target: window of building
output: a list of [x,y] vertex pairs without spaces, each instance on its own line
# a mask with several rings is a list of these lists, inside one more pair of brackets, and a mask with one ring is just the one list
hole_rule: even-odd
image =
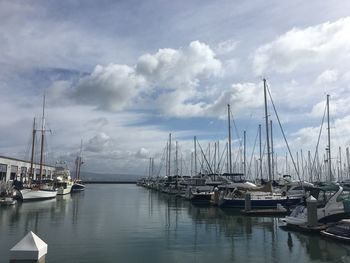
[[0,164],[0,181],[6,181],[7,165],[5,164]]
[[10,180],[13,180],[18,179],[16,177],[18,170],[18,166],[11,165],[11,167]]

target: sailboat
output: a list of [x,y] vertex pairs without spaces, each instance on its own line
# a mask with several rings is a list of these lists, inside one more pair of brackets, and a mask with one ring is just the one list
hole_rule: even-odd
[[[274,192],[272,188],[271,159],[270,153],[268,121],[267,102],[267,88],[266,79],[263,80],[264,86],[264,94],[265,116],[266,126],[267,148],[269,183],[266,187],[257,188],[255,187],[240,189],[237,187],[234,189],[226,189],[226,194],[224,193],[219,200],[218,204],[220,207],[245,208],[245,193],[250,193],[251,197],[251,209],[260,208],[276,208],[278,204],[287,207],[294,206],[300,203],[303,194],[291,195],[287,192],[283,194]],[[231,142],[231,138],[229,138],[230,169],[230,173],[232,173],[231,162],[231,151],[230,146]]]
[[[342,186],[332,183],[331,184],[321,187],[316,188],[313,192],[310,191],[309,198],[315,198],[317,201],[317,218],[319,222],[327,222],[335,220],[339,220],[343,218],[350,218],[350,205],[349,190],[346,186]],[[296,226],[303,225],[307,224],[308,217],[307,212],[307,208],[306,204],[302,204],[304,205],[297,206],[292,212],[290,216],[285,217],[282,221],[291,226]],[[329,106],[329,95],[327,95],[327,112],[328,134],[328,144],[327,148],[328,160],[328,173],[329,177],[328,181],[332,182],[333,178],[332,174],[331,157],[330,134]]]
[[75,162],[76,164],[76,177],[73,184],[72,189],[72,191],[83,191],[85,190],[85,186],[80,178],[80,174],[81,166],[84,162],[82,160],[82,142],[81,140],[81,144],[79,156],[77,157]]
[[18,189],[19,194],[19,198],[23,201],[27,201],[42,200],[54,198],[57,196],[57,192],[55,189],[51,180],[47,180],[43,181],[42,179],[43,171],[43,157],[44,147],[45,125],[45,95],[44,93],[43,104],[42,118],[41,137],[40,163],[40,179],[35,181],[33,179],[34,172],[33,171],[34,156],[35,140],[36,134],[35,121],[35,117],[34,119],[33,128],[32,143],[31,162],[29,184],[26,188]]

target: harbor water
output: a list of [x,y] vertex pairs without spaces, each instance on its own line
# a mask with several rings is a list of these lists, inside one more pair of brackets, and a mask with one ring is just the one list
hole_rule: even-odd
[[0,262],[9,262],[9,250],[31,230],[48,244],[48,253],[45,261],[49,263],[70,262],[174,262],[285,262],[350,262],[350,245],[338,242],[316,235],[287,231],[279,227],[280,223],[276,217],[243,217],[237,210],[225,210],[214,207],[195,206],[184,200],[133,185],[87,185],[85,192],[59,197],[55,200],[37,202],[19,203],[14,206],[0,207]]

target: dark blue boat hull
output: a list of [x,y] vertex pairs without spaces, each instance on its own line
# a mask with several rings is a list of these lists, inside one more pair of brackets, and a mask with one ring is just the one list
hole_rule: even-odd
[[[279,204],[280,204],[284,207],[290,207],[295,206],[301,202],[301,198],[294,198],[292,199],[283,199],[279,200],[273,199],[268,199],[264,200],[262,199],[256,200],[252,199],[251,202],[251,208],[254,209],[267,209],[276,208],[278,203]],[[219,201],[219,207],[226,208],[224,207],[235,208],[245,208],[245,200],[243,199],[224,199]]]
[[85,189],[85,185],[76,183],[74,183],[72,187],[72,191],[84,191]]

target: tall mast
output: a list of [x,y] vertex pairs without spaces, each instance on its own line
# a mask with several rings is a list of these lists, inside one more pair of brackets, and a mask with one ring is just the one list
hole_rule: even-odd
[[176,176],[179,175],[179,171],[178,156],[178,141],[176,141],[176,148],[175,163],[176,167],[175,168],[175,174]]
[[260,178],[263,179],[262,172],[262,148],[261,133],[261,124],[259,124],[259,148],[260,152],[259,161],[259,168]]
[[191,169],[190,174],[191,178],[193,175],[193,157],[194,153],[192,151],[191,153]]
[[217,149],[216,140],[214,143],[214,148],[213,163],[212,161],[214,169],[213,171],[215,175],[216,172],[216,164],[217,154],[216,156],[217,152],[216,154]]
[[273,141],[273,137],[272,120],[270,120],[270,126],[271,142],[271,157],[272,155],[271,164],[271,168],[272,166],[271,172],[272,176],[272,180],[274,180],[275,169],[274,164],[275,166],[274,157],[274,152]]
[[36,133],[35,126],[35,117],[33,123],[32,139],[32,143],[31,160],[29,176],[29,184],[31,184],[31,180],[34,179],[34,175],[35,173],[33,171],[34,156],[35,140]]
[[312,166],[311,157],[311,153],[312,152],[308,151],[308,164],[309,170],[308,168],[309,175],[309,179],[308,177],[309,182],[313,182],[313,175]]
[[41,133],[42,131],[41,138],[41,143],[40,160],[40,181],[42,180],[43,164],[43,160],[44,142],[45,124],[45,91],[44,93],[43,101],[42,118],[42,126]]
[[339,168],[340,166],[338,176],[338,181],[341,181],[343,179],[342,176],[343,178],[342,173],[342,157],[341,148],[339,145]]
[[331,157],[331,151],[330,134],[330,125],[329,108],[329,99],[330,95],[327,95],[327,117],[328,133],[328,159],[329,179],[331,183],[332,179],[332,174]]
[[244,163],[243,170],[244,176],[246,176],[246,131],[244,131],[244,137],[243,135],[244,139],[244,146],[243,161],[243,165]]
[[260,151],[259,162],[259,167],[260,179],[262,179],[262,155],[261,140],[261,124],[259,124],[259,147]]
[[169,143],[167,140],[166,147],[166,155],[165,153],[166,157],[166,167],[165,171],[166,170],[165,172],[165,176],[168,176],[168,166],[169,162],[168,160],[169,156],[168,152],[169,154]]
[[220,168],[219,170],[220,158],[220,144],[218,139],[217,144],[217,167],[216,170],[218,174],[220,170]]
[[350,174],[350,160],[349,147],[347,147],[346,150],[347,167],[347,178],[349,178]]
[[171,168],[171,133],[169,133],[169,143],[168,152],[169,150],[168,154],[169,158],[168,156],[168,176],[170,176],[171,172],[170,174]]
[[78,157],[77,160],[77,176],[76,176],[78,180],[80,179],[80,175],[81,165],[83,163],[82,160],[82,154],[83,140],[81,140],[80,152]]
[[268,166],[268,177],[270,182],[272,180],[271,171],[271,167],[270,152],[269,135],[268,117],[267,106],[267,95],[266,88],[267,90],[266,83],[266,79],[263,79],[264,85],[264,92],[265,108],[265,112],[266,130],[267,148]]
[[151,175],[153,178],[154,174],[154,159],[152,156],[151,161]]
[[228,148],[229,152],[229,173],[232,173],[232,162],[231,145],[231,133],[230,116],[230,104],[226,105],[228,106],[228,124],[229,140],[228,144],[229,150]]
[[194,175],[197,175],[197,155],[196,140],[196,136],[194,136]]
[[79,168],[79,164],[80,160],[79,156],[77,156],[75,162],[76,167],[75,172],[75,180],[78,180],[79,178],[79,173],[78,172]]
[[229,154],[228,151],[229,153],[228,146],[228,141],[226,144],[226,170],[228,174],[229,172]]
[[149,179],[151,176],[151,165],[152,159],[150,156],[149,161]]

